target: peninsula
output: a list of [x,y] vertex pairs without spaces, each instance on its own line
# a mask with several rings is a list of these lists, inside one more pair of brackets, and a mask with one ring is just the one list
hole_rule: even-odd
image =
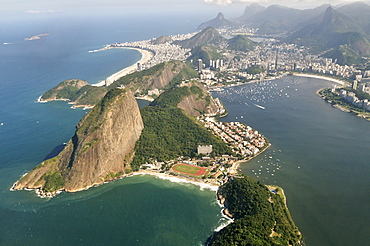
[[13,185],[12,189],[17,190],[26,188],[31,189],[37,189],[41,196],[53,196],[62,190],[70,192],[80,191],[87,188],[125,175],[132,172],[130,166],[136,141],[138,140],[144,127],[136,101],[131,91],[122,89],[113,89],[107,93],[104,97],[77,125],[75,134],[62,151],[55,157],[42,162]]

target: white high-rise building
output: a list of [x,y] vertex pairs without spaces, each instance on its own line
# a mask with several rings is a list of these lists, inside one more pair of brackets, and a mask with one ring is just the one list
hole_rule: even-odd
[[198,59],[198,71],[201,72],[203,68],[203,64],[202,59]]

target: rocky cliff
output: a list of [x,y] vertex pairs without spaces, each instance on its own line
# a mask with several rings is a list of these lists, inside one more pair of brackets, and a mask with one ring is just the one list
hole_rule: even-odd
[[97,87],[90,85],[86,81],[77,79],[73,79],[71,80],[67,80],[60,83],[58,85],[44,93],[40,98],[40,101],[66,100],[67,100],[74,104],[75,107],[82,106],[87,106],[92,107],[102,99],[107,92],[107,87]]
[[[218,112],[218,108],[214,100],[207,91],[203,85],[198,82],[189,82],[187,85],[194,94],[189,95],[184,97],[178,104],[177,107],[182,109],[184,110],[189,114],[197,117],[203,114],[212,115],[216,115]],[[199,88],[200,89],[195,89],[195,88]]]
[[76,79],[70,79],[72,80],[67,80],[60,83],[58,85],[44,93],[41,97],[40,100],[45,101],[59,100],[66,99],[64,100],[69,100],[70,94],[74,93],[83,87],[87,85],[89,85],[87,81]]
[[152,106],[157,106],[163,108],[181,108],[187,113],[191,115],[196,117],[204,114],[213,115],[218,114],[219,109],[217,104],[201,83],[194,81],[190,81],[177,86],[172,88],[168,90],[163,93],[150,104]]
[[227,43],[227,40],[221,36],[221,35],[215,28],[211,27],[208,27],[196,34],[192,37],[188,39],[180,41],[174,41],[173,43],[179,45],[184,48],[188,48],[192,49],[198,46],[218,46],[222,44],[223,43]]
[[130,163],[132,159],[136,142],[139,138],[144,127],[137,103],[131,91],[120,89],[113,89],[107,93],[103,99],[80,121],[76,128],[75,134],[59,155],[40,164],[14,184],[13,189],[17,190],[26,188],[35,189],[40,189],[43,195],[54,195],[56,191],[61,190],[72,192],[82,190],[97,184],[123,176],[131,171]]
[[67,100],[73,103],[74,107],[83,106],[87,106],[91,107],[98,103],[103,98],[107,91],[122,86],[131,90],[135,93],[141,94],[145,94],[148,90],[168,88],[176,84],[182,83],[181,81],[193,78],[198,76],[198,73],[186,63],[181,61],[171,61],[162,63],[148,69],[130,74],[122,77],[107,87],[98,87],[90,85],[85,81],[76,79],[63,81],[53,88],[44,93],[40,99],[42,101],[63,100]]
[[183,80],[189,79],[198,76],[198,73],[193,69],[186,63],[181,61],[171,61],[159,64],[146,70],[130,74],[121,78],[108,87],[110,88],[114,88],[118,86],[124,86],[127,88],[129,88],[136,93],[142,93],[148,90],[158,89],[162,89],[167,88],[179,83]]
[[234,26],[234,23],[226,19],[225,19],[224,15],[220,12],[219,12],[216,18],[213,19],[209,21],[203,23],[199,25],[197,29],[200,30],[202,30],[208,27],[219,28],[227,26],[231,27]]

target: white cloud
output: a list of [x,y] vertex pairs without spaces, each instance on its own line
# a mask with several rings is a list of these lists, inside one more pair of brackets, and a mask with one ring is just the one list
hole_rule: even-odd
[[205,3],[209,4],[213,4],[226,6],[231,4],[236,1],[230,0],[204,0]]
[[27,10],[26,13],[33,14],[49,13],[55,13],[64,12],[61,10]]

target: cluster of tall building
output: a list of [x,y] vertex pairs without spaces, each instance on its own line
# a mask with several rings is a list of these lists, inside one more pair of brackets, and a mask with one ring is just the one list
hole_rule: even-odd
[[359,108],[366,109],[364,110],[370,111],[370,103],[368,99],[366,99],[360,100],[356,95],[356,93],[352,92],[342,89],[339,94],[342,97],[347,101],[353,105]]
[[230,144],[233,148],[233,152],[240,155],[245,157],[253,155],[258,154],[262,148],[264,148],[267,142],[263,135],[258,132],[259,131],[254,130],[249,126],[243,124],[239,122],[229,122],[231,123],[221,122],[205,121],[204,126],[212,130],[213,134],[218,136],[226,143]]
[[351,78],[357,75],[361,75],[361,72],[352,66],[342,65],[337,64],[335,60],[321,57],[318,55],[311,55],[304,47],[300,47],[294,44],[274,44],[275,40],[265,40],[262,46],[257,46],[254,50],[247,52],[235,52],[234,56],[239,58],[230,60],[226,65],[229,70],[244,70],[252,66],[258,66],[267,71],[294,71],[313,72],[344,77]]
[[[119,43],[115,43],[107,46],[107,48],[137,48],[151,51],[155,55],[147,63],[143,64],[137,64],[137,69],[140,71],[151,67],[161,63],[170,61],[175,60],[179,60],[183,61],[187,59],[190,49],[185,49],[178,45],[173,44],[172,42],[168,42],[160,44],[153,44],[153,39],[147,40],[131,42]],[[175,36],[170,36],[172,41],[185,39],[189,35],[177,35]]]

